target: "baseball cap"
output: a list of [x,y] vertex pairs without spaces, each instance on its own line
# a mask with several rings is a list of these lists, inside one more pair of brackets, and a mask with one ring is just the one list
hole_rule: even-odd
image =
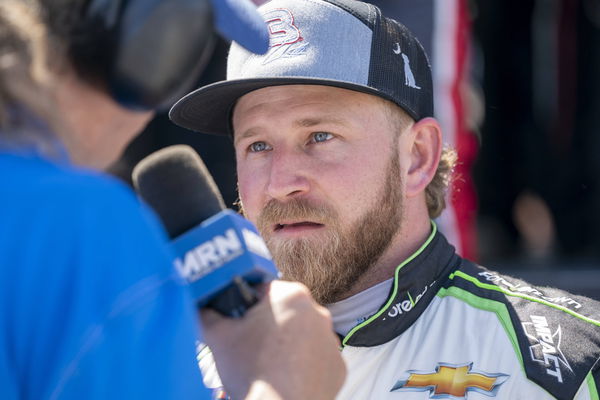
[[394,102],[408,113],[415,121],[433,115],[433,96],[431,70],[425,51],[413,34],[403,25],[392,19],[384,17],[379,9],[373,5],[356,0],[274,0],[261,6],[258,10],[269,27],[270,40],[269,49],[264,55],[253,54],[234,43],[231,47],[228,60],[227,79],[195,90],[181,99],[171,108],[169,116],[177,125],[199,132],[224,135],[231,134],[231,114],[236,102],[241,96],[258,89],[271,86],[299,84],[332,86],[372,94]]

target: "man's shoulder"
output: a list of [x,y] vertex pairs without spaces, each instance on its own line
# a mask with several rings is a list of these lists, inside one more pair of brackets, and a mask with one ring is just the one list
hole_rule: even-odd
[[476,308],[495,312],[519,355],[528,378],[540,385],[557,398],[572,398],[579,387],[586,383],[591,386],[600,388],[600,302],[583,296],[575,295],[560,289],[534,286],[523,280],[490,270],[463,259],[460,267],[452,273],[441,291],[441,295],[449,295],[459,299]]
[[[115,179],[100,173],[67,165],[56,164],[40,158],[0,153],[0,175],[8,176],[0,189],[0,260],[12,260],[5,268],[0,268],[0,276],[11,282],[19,282],[48,295],[68,297],[68,289],[84,284],[90,286],[85,295],[117,295],[149,277],[169,282],[174,274],[171,263],[171,255],[164,232],[154,215],[138,200],[130,189]],[[77,277],[76,285],[69,277]]]
[[103,203],[117,203],[121,206],[113,209],[116,213],[120,209],[135,204],[134,196],[128,188],[116,179],[102,173],[64,163],[55,163],[39,157],[6,153],[0,153],[0,171],[4,179],[0,192],[4,209],[15,211],[28,209],[29,213],[33,211],[46,212],[51,211],[53,215],[67,213],[77,213]]
[[118,179],[103,173],[67,164],[54,163],[39,157],[0,153],[0,174],[5,178],[0,189],[0,216],[7,225],[24,232],[39,231],[52,231],[54,236],[62,236],[66,239],[75,234],[73,244],[91,236],[84,236],[83,232],[89,230],[92,238],[109,230],[112,236],[126,232],[131,240],[137,234],[144,237],[158,228],[160,241],[164,241],[163,232],[150,209],[139,201],[132,190]]
[[584,296],[573,294],[559,288],[538,286],[521,279],[488,269],[467,260],[462,260],[461,266],[450,275],[446,288],[456,288],[466,294],[477,297],[483,301],[487,300],[501,302],[505,304],[509,304],[516,309],[531,312],[537,311],[551,313],[563,322],[574,320],[582,321],[591,326],[597,327],[600,335],[600,301],[595,300]]

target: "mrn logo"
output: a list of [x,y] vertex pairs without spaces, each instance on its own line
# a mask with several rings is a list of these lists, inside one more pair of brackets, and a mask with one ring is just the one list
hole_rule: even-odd
[[241,255],[244,251],[243,247],[234,229],[229,229],[222,235],[217,235],[186,253],[183,259],[179,258],[175,259],[175,266],[183,277],[190,282],[196,281],[198,279],[223,265]]
[[526,322],[522,323],[525,332],[528,337],[534,344],[529,347],[532,360],[542,364],[546,367],[546,373],[555,377],[559,383],[563,383],[563,367],[572,373],[573,371],[560,348],[562,336],[562,332],[560,324],[554,333],[552,333],[547,320],[544,316],[535,316],[530,316],[531,322]]

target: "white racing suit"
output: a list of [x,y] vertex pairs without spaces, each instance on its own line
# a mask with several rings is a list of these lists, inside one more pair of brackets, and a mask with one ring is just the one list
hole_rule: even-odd
[[[375,400],[390,399],[422,400],[429,399],[460,399],[477,400],[494,398],[515,400],[568,399],[597,399],[600,386],[600,302],[549,288],[536,288],[520,280],[498,274],[459,257],[443,236],[434,229],[433,233],[419,250],[396,269],[391,293],[379,311],[350,331],[342,340],[342,353],[348,369],[348,376],[337,399]],[[198,357],[208,387],[219,387],[220,383],[209,351],[205,348]]]

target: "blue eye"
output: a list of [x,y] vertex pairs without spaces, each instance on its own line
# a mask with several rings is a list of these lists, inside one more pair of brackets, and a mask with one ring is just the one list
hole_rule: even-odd
[[261,152],[269,149],[266,143],[262,141],[257,141],[259,142],[255,142],[250,145],[249,148],[251,152]]
[[331,133],[325,132],[317,132],[315,133],[314,133],[312,138],[314,142],[320,143],[321,142],[325,142],[333,138],[333,135]]

